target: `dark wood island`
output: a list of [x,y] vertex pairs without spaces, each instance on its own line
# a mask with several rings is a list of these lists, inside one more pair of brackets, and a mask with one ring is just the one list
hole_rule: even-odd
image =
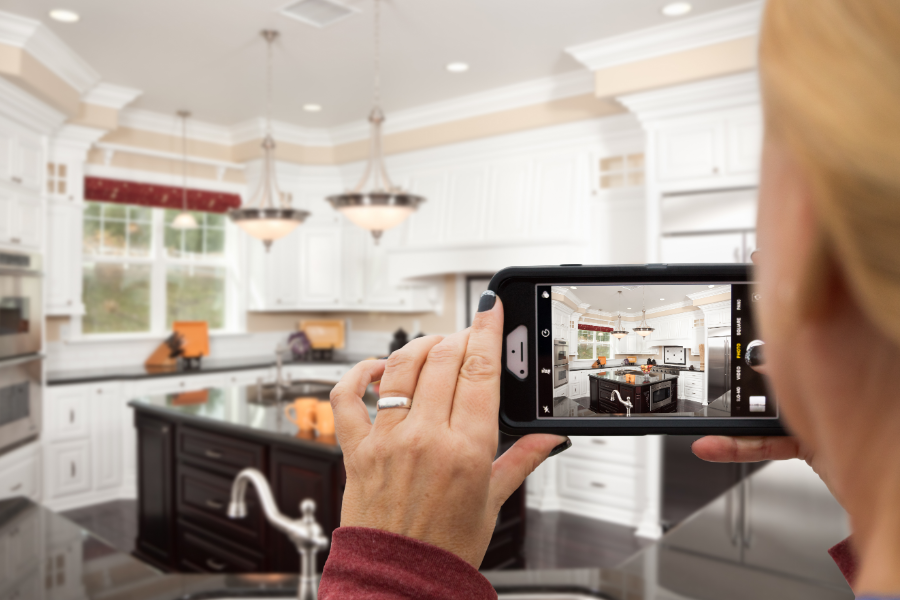
[[[635,369],[623,371],[610,370],[589,375],[590,389],[590,409],[595,412],[609,414],[627,414],[626,406],[620,402],[613,392],[618,392],[622,400],[629,401],[634,405],[629,411],[634,414],[661,413],[677,412],[677,376],[660,373],[644,373]],[[626,375],[634,375],[634,382],[629,382]]]

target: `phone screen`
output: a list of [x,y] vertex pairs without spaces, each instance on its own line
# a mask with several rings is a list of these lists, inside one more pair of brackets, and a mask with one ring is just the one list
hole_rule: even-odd
[[773,396],[767,392],[762,359],[764,346],[754,322],[753,305],[759,298],[748,283],[613,285],[556,285],[536,285],[538,391],[536,400],[539,419],[706,418],[778,418],[778,408]]

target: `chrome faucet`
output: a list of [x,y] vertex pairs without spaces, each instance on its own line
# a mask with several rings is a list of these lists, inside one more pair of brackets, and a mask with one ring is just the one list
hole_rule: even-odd
[[308,498],[302,501],[300,505],[302,516],[299,520],[291,520],[281,513],[277,506],[266,478],[260,471],[252,468],[245,468],[236,477],[232,484],[231,497],[227,514],[233,519],[246,517],[247,510],[244,498],[248,482],[252,482],[257,491],[266,518],[275,528],[286,534],[296,547],[300,555],[301,570],[298,588],[298,600],[317,600],[316,553],[320,550],[327,549],[330,544],[330,539],[323,534],[322,529],[313,516],[316,507],[314,501]]
[[284,390],[290,388],[292,384],[290,375],[288,372],[287,377],[283,377],[283,353],[290,350],[284,343],[279,343],[275,350],[276,358],[276,368],[275,383],[277,400],[280,400]]
[[618,399],[619,402],[626,406],[627,415],[625,416],[630,417],[631,410],[634,406],[630,400],[630,396],[627,400],[623,400],[618,390],[613,390],[611,394],[615,395]]

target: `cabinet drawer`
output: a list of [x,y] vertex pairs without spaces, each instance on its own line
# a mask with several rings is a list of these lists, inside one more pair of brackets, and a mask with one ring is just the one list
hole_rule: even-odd
[[702,390],[690,388],[685,390],[684,397],[686,399],[701,402],[704,400],[704,395]]
[[256,552],[248,551],[215,536],[202,533],[184,522],[179,521],[178,543],[180,554],[180,566],[187,571],[214,573],[251,573],[264,571],[263,565],[264,561],[262,556]]
[[247,517],[240,519],[229,519],[227,512],[233,479],[199,470],[180,463],[178,467],[178,479],[176,488],[178,513],[180,517],[196,523],[207,531],[212,531],[224,537],[236,541],[238,537],[242,544],[249,544],[259,548],[263,548],[265,523],[255,491],[252,486],[248,486],[245,498],[247,509]]
[[50,396],[44,407],[44,421],[47,425],[46,438],[50,440],[85,438],[90,434],[90,416],[89,393],[85,388],[66,392],[55,393]]
[[179,429],[177,441],[177,453],[179,458],[220,470],[232,476],[244,468],[251,467],[264,470],[264,447],[257,444],[237,440],[201,430],[185,427]]
[[684,380],[685,384],[690,385],[702,385],[703,381],[703,375],[698,373],[698,374],[683,372],[678,376]]
[[572,436],[573,445],[567,454],[594,460],[611,462],[618,464],[626,464],[635,465],[643,462],[639,452],[637,441],[634,437],[617,436],[601,437],[588,437]]
[[36,498],[38,491],[38,469],[39,465],[37,456],[25,457],[21,462],[9,466],[0,472],[0,499],[17,496],[24,496],[32,498]]
[[595,463],[574,457],[567,457],[559,462],[558,483],[559,494],[573,500],[597,504],[598,511],[602,511],[603,506],[613,506],[634,510],[638,487],[634,468],[623,467],[601,466]]
[[86,440],[51,444],[47,449],[47,477],[46,481],[48,494],[52,499],[75,493],[89,491],[91,478],[89,470],[90,462],[89,442]]

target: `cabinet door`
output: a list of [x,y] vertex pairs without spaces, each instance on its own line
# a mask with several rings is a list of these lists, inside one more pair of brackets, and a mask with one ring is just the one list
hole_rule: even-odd
[[51,388],[47,396],[44,413],[45,439],[52,441],[75,439],[87,439],[90,434],[91,428],[90,395],[88,389],[83,387]]
[[15,174],[21,182],[21,185],[37,191],[41,189],[41,185],[43,170],[43,149],[40,140],[27,137],[20,137],[16,149],[16,157]]
[[176,560],[175,549],[175,522],[173,484],[174,480],[173,451],[174,426],[164,421],[138,415],[135,420],[138,438],[138,529],[137,552],[160,564],[174,566]]
[[299,246],[300,232],[296,230],[281,239],[274,242],[270,250],[266,252],[262,260],[265,266],[266,290],[265,307],[270,310],[286,310],[297,307],[299,303]]
[[758,172],[761,153],[762,135],[762,119],[758,108],[748,109],[746,113],[727,118],[725,124],[725,131],[727,143],[726,168],[728,175],[736,175],[753,174]]
[[83,232],[83,208],[81,204],[68,201],[49,201],[47,211],[47,248],[48,254],[46,264],[48,275],[45,280],[46,284],[47,310],[48,315],[79,315],[84,313],[82,299],[81,249]]
[[336,226],[314,227],[305,228],[301,231],[298,261],[300,265],[300,285],[299,296],[301,305],[326,306],[339,304],[341,295],[341,243],[340,228]]
[[121,415],[126,406],[117,385],[104,385],[96,388],[91,398],[92,430],[91,440],[93,459],[92,475],[95,489],[100,490],[119,486],[122,482],[123,470],[123,448],[121,424],[122,420]]
[[47,449],[47,458],[46,462],[47,472],[47,489],[49,497],[54,499],[89,490],[91,482],[90,473],[90,449],[88,440],[76,440],[78,441],[51,443]]
[[7,132],[0,131],[0,181],[11,181],[14,170],[14,152],[15,140],[14,136]]
[[691,235],[663,236],[661,242],[661,258],[664,263],[743,263],[743,256],[744,236],[740,233],[727,233],[725,234],[703,234]]
[[13,205],[15,201],[15,197],[11,193],[4,190],[0,190],[0,243],[11,243],[11,237],[13,237],[12,218],[14,214]]
[[346,307],[359,307],[364,305],[366,298],[366,278],[367,238],[371,237],[370,233],[350,223],[345,223],[341,233],[342,243],[341,270],[343,275],[341,285],[341,303]]
[[37,196],[27,195],[18,195],[12,205],[10,241],[14,243],[33,248],[39,248],[42,240],[41,232],[43,227],[41,205],[41,201]]
[[[324,535],[330,537],[333,531],[339,524],[341,502],[344,482],[337,469],[340,463],[289,452],[279,448],[274,448],[271,453],[270,479],[278,507],[290,519],[300,519],[300,503],[305,499],[310,498],[316,503],[315,517],[322,527]],[[299,567],[299,558],[294,546],[283,533],[275,531],[272,535],[274,550],[269,555],[275,559],[270,569],[273,572],[297,572]],[[328,555],[327,551],[317,554],[318,570],[322,568]]]
[[717,176],[720,171],[721,152],[720,145],[720,126],[718,121],[710,123],[700,123],[661,129],[657,134],[659,157],[659,180],[663,182],[674,181],[692,178],[701,178]]

